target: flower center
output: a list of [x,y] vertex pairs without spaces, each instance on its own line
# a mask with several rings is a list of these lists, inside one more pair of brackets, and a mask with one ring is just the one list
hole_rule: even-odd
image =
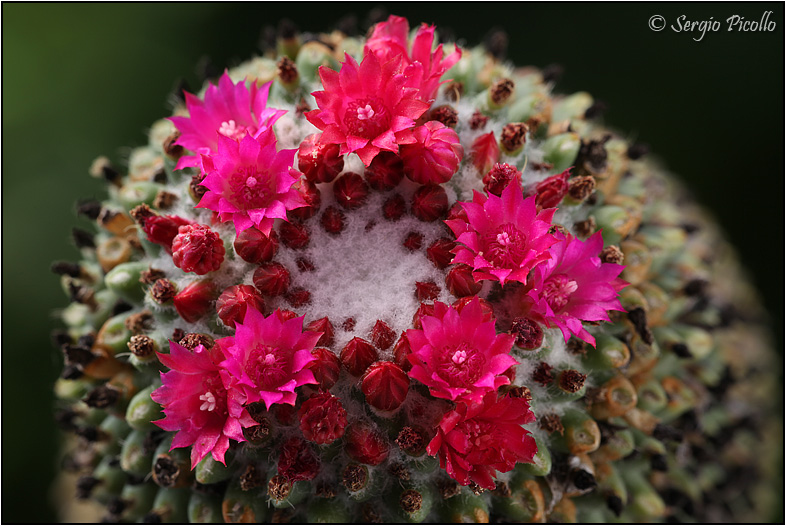
[[222,415],[226,413],[226,391],[218,375],[207,375],[203,380],[202,384],[203,394],[198,397],[202,403],[199,408],[200,411]]
[[243,167],[228,179],[228,184],[230,191],[228,194],[229,201],[234,205],[242,210],[265,208],[269,205],[273,192],[268,183],[267,185],[263,174],[258,173],[254,167]]
[[543,294],[547,302],[554,312],[557,312],[566,306],[569,301],[572,294],[578,289],[578,285],[576,281],[572,280],[565,274],[556,274],[547,279],[543,286]]
[[390,123],[390,116],[388,111],[379,99],[372,98],[370,99],[355,100],[349,103],[344,118],[344,124],[348,128],[349,134],[368,139],[372,139],[378,136],[388,128]]
[[462,343],[454,347],[445,347],[441,354],[442,363],[437,366],[437,370],[440,377],[453,387],[469,387],[481,376],[482,370],[485,363],[485,357],[474,348],[466,343]]
[[521,232],[511,223],[507,223],[502,225],[497,233],[486,234],[485,238],[487,250],[486,255],[489,260],[500,267],[507,268],[515,268],[519,267],[527,252],[526,241],[526,236]]
[[486,448],[492,434],[489,422],[473,420],[469,420],[461,424],[463,430],[468,442],[477,448]]
[[250,378],[259,386],[263,388],[270,388],[277,387],[286,375],[285,367],[287,361],[281,350],[275,347],[260,345],[252,351],[247,361],[245,369]]
[[222,122],[220,127],[218,131],[221,135],[237,140],[242,139],[248,132],[248,128],[242,125],[238,126],[234,120],[230,119],[231,120]]

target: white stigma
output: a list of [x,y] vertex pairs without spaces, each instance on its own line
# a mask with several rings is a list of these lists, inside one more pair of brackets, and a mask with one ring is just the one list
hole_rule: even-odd
[[357,116],[358,120],[365,120],[373,118],[375,113],[372,107],[368,104],[363,108],[357,108]]
[[258,182],[256,178],[252,176],[249,176],[246,180],[246,185],[247,187],[252,188],[256,186]]
[[510,244],[511,242],[510,235],[506,232],[500,232],[496,237],[497,242],[501,245],[506,246]]
[[216,406],[216,399],[212,392],[209,391],[199,397],[199,400],[205,402],[200,406],[200,410],[205,411],[213,411]]
[[222,122],[218,132],[223,135],[228,137],[232,137],[238,131],[236,123],[234,120],[231,120]]
[[452,360],[455,364],[460,365],[466,361],[467,355],[466,351],[462,350],[458,350],[453,354],[452,359]]

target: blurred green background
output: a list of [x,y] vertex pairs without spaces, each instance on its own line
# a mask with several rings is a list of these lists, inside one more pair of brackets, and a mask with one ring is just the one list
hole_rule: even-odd
[[[145,143],[144,131],[153,121],[169,114],[167,96],[181,77],[198,90],[197,62],[206,54],[218,68],[237,63],[256,52],[261,28],[288,16],[304,31],[328,30],[350,8],[357,16],[361,31],[369,11],[382,4],[348,3],[164,4],[2,4],[3,135],[2,384],[2,484],[15,492],[3,505],[2,522],[55,522],[56,516],[47,493],[57,469],[56,453],[59,433],[53,424],[51,386],[61,369],[60,358],[49,342],[49,331],[57,325],[52,311],[67,305],[57,279],[48,269],[53,259],[75,259],[77,252],[70,240],[70,226],[87,224],[73,212],[76,199],[102,195],[102,184],[86,175],[91,161],[102,153],[121,163],[128,147]],[[646,144],[689,184],[696,197],[713,211],[739,251],[775,322],[783,321],[783,232],[776,228],[784,224],[783,4],[541,4],[452,2],[384,4],[386,11],[408,17],[413,25],[424,20],[476,45],[493,25],[508,31],[509,58],[519,65],[560,63],[566,70],[556,87],[559,92],[586,90],[609,105],[604,121]],[[724,20],[733,14],[756,21],[769,9],[775,32],[710,31],[698,42],[699,33],[649,30],[648,19],[658,13],[671,25],[683,14],[687,20]],[[783,349],[782,332],[776,335],[776,348]]]

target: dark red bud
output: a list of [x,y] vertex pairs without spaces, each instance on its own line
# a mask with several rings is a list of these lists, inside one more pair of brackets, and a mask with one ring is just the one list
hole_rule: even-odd
[[176,310],[182,319],[190,323],[194,323],[206,315],[210,311],[217,292],[214,284],[210,281],[205,280],[191,283],[174,296],[173,302]]
[[433,184],[423,186],[416,191],[412,199],[412,211],[415,216],[422,221],[427,222],[432,222],[443,217],[447,214],[449,208],[447,194],[442,186]]
[[253,281],[254,285],[262,294],[273,297],[281,295],[288,290],[291,280],[289,271],[284,266],[277,262],[270,262],[262,265],[255,270],[253,277]]
[[384,151],[376,155],[369,166],[365,170],[364,174],[369,185],[373,189],[379,191],[387,191],[392,189],[398,185],[404,176],[404,172],[403,163],[399,156],[392,152]]
[[356,336],[345,345],[340,354],[340,360],[349,372],[354,376],[360,377],[370,365],[378,359],[378,352],[370,342]]
[[328,349],[322,348],[316,348],[311,353],[316,359],[308,364],[307,368],[311,370],[320,388],[326,391],[330,389],[337,381],[340,373],[341,363],[336,355]]
[[234,243],[235,250],[242,259],[250,263],[260,263],[270,261],[276,253],[279,245],[278,235],[272,229],[269,236],[265,236],[261,231],[251,226],[236,236]]
[[293,249],[300,249],[305,247],[308,245],[310,238],[308,231],[305,226],[301,223],[283,222],[280,227],[280,241],[286,246]]
[[337,179],[333,187],[334,196],[339,206],[349,210],[358,208],[364,204],[367,198],[369,191],[368,185],[359,174],[352,172],[347,172]]
[[260,293],[253,287],[249,285],[234,285],[224,290],[219,297],[216,303],[216,310],[219,317],[226,325],[234,328],[237,322],[243,323],[248,307],[252,308],[260,312],[264,312],[265,306],[264,301]]
[[451,263],[455,255],[451,251],[455,248],[456,244],[454,241],[448,238],[440,238],[433,242],[427,249],[427,257],[438,269],[442,270],[448,267]]
[[382,361],[373,363],[365,372],[361,381],[361,389],[366,397],[367,402],[372,406],[383,411],[391,411],[399,408],[406,398],[409,386],[409,378],[402,368],[392,362]]
[[380,320],[377,320],[372,330],[371,337],[371,341],[376,348],[383,350],[388,349],[393,343],[395,338],[395,334],[388,324]]
[[450,270],[446,278],[446,285],[449,291],[456,297],[460,297],[476,295],[481,290],[482,285],[474,280],[472,273],[472,268],[465,264],[459,264]]

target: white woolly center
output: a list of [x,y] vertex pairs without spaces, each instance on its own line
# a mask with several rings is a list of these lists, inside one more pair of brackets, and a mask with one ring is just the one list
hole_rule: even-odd
[[[338,235],[326,233],[320,222],[321,215],[327,206],[336,206],[332,193],[332,184],[319,184],[322,195],[321,210],[305,223],[311,235],[309,244],[304,250],[290,250],[282,245],[276,257],[292,273],[292,287],[302,287],[311,293],[310,303],[295,310],[306,315],[306,322],[327,316],[336,330],[336,350],[340,350],[347,341],[356,336],[369,340],[372,328],[378,319],[385,322],[398,337],[403,331],[412,328],[412,319],[420,304],[415,294],[416,282],[434,281],[440,288],[438,300],[451,304],[455,299],[447,291],[445,284],[445,272],[439,270],[427,259],[426,249],[432,242],[447,235],[443,222],[425,223],[408,214],[394,222],[384,220],[381,212],[383,204],[393,193],[371,192],[365,205],[359,209],[350,211],[341,209],[345,216],[345,229]],[[411,252],[402,245],[409,232],[416,232],[424,236],[421,249]],[[405,182],[398,188],[409,204],[415,185]],[[314,271],[298,271],[297,262],[298,258],[307,258],[314,266]],[[354,319],[355,327],[348,332],[341,327],[348,318]],[[284,301],[279,306],[290,308]]]

